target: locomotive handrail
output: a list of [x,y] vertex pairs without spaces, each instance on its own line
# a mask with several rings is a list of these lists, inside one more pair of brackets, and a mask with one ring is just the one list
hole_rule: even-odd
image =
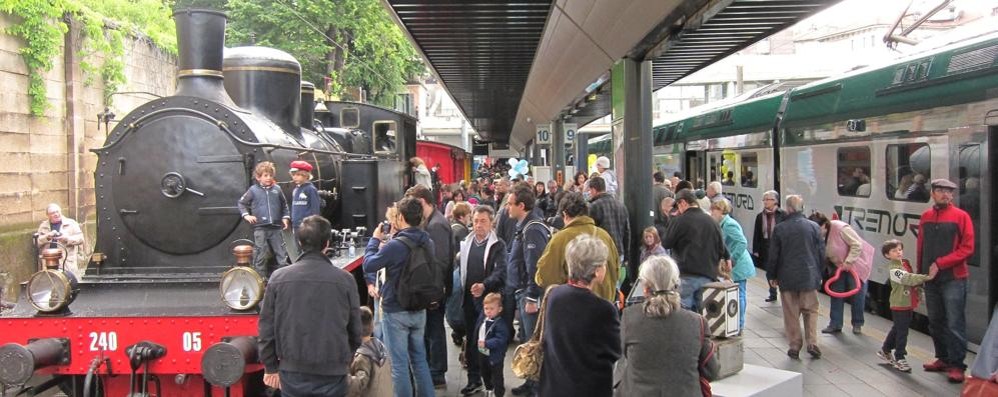
[[214,122],[216,126],[228,134],[231,138],[239,143],[247,146],[263,148],[271,148],[274,150],[287,150],[299,152],[308,152],[317,153],[355,158],[377,158],[377,156],[362,154],[333,151],[303,147],[296,147],[276,144],[255,142],[247,141],[239,137],[230,129],[226,123],[215,118],[206,113],[197,110],[184,108],[168,108],[154,111],[140,117],[127,125],[125,132],[117,139],[105,146],[97,148],[91,149],[91,152],[97,153],[97,152],[110,149],[118,145],[124,138],[138,127],[144,120],[157,115],[168,112],[188,112]]

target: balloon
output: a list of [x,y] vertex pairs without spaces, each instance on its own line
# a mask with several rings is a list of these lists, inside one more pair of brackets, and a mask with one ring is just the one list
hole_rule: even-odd
[[516,178],[519,174],[516,169],[511,169],[507,171],[509,172],[508,173],[511,178]]
[[511,167],[515,167],[517,164],[518,160],[515,158],[509,158],[507,162],[510,166]]
[[528,164],[527,160],[523,159],[520,159],[517,165],[518,167],[516,168],[527,169],[528,165]]

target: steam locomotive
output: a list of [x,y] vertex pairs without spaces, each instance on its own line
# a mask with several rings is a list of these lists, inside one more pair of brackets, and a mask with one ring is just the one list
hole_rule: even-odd
[[[58,253],[46,252],[47,266],[24,283],[16,307],[0,316],[0,395],[42,392],[59,386],[69,396],[179,396],[258,395],[262,393],[261,365],[256,360],[257,309],[265,282],[248,264],[252,230],[241,218],[235,203],[254,181],[253,170],[257,163],[270,160],[277,166],[277,178],[286,195],[293,189],[287,170],[292,160],[305,160],[314,165],[314,182],[327,203],[321,212],[341,232],[338,242],[358,244],[365,230],[373,230],[390,200],[400,197],[409,179],[404,161],[416,154],[415,118],[364,103],[330,102],[322,125],[313,111],[313,85],[301,81],[301,65],[287,53],[267,47],[224,48],[225,14],[216,11],[189,9],[174,12],[178,35],[179,63],[177,94],[148,102],[122,118],[96,153],[97,242],[83,277],[59,270]],[[333,257],[333,264],[359,276],[360,256]],[[285,238],[289,249],[294,247],[289,234]]]

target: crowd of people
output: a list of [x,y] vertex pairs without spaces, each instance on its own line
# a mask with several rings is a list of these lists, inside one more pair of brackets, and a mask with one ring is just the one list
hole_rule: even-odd
[[[669,179],[659,171],[650,176],[657,205],[655,225],[641,231],[639,263],[628,263],[631,231],[627,209],[610,187],[615,173],[600,159],[595,175],[581,173],[565,184],[492,175],[438,188],[416,183],[386,214],[384,227],[377,227],[365,250],[363,266],[374,311],[362,308],[344,273],[318,263],[329,233],[328,221],[314,215],[301,220],[257,217],[255,224],[264,245],[271,230],[292,224],[303,254],[293,266],[282,267],[271,274],[260,319],[261,358],[266,368],[265,383],[293,395],[364,395],[433,396],[435,388],[446,387],[447,343],[459,344],[467,380],[460,392],[466,396],[486,391],[498,396],[505,395],[504,363],[508,348],[535,339],[544,347],[540,375],[509,390],[514,395],[648,395],[668,390],[679,395],[694,395],[718,375],[718,365],[700,308],[704,284],[726,279],[739,285],[739,329],[745,328],[746,283],[761,266],[772,289],[768,301],[781,301],[789,357],[798,360],[803,349],[814,359],[823,356],[817,339],[818,297],[823,271],[838,268],[856,273],[859,284],[844,276],[837,289],[858,291],[852,298],[832,298],[830,322],[821,332],[840,333],[844,323],[844,300],[852,300],[852,332],[862,333],[865,290],[877,251],[847,224],[814,211],[806,217],[802,197],[788,195],[781,206],[777,191],[763,193],[764,209],[758,214],[752,244],[731,215],[732,207],[722,194],[723,183],[715,180],[700,191],[676,175]],[[973,225],[968,215],[951,203],[956,184],[942,179],[931,181],[933,206],[922,215],[915,266],[906,261],[900,241],[889,241],[881,247],[882,262],[891,269],[893,328],[876,355],[903,372],[912,370],[905,359],[907,332],[920,287],[924,289],[937,360],[924,365],[924,370],[945,372],[950,382],[963,382],[966,335],[963,313],[967,288],[966,260],[973,252]],[[268,177],[265,167],[245,199],[266,194]],[[632,288],[645,298],[627,307],[620,291]],[[330,303],[317,310],[298,299],[317,296]],[[260,210],[247,201],[248,217]],[[448,342],[444,321],[453,329]]]

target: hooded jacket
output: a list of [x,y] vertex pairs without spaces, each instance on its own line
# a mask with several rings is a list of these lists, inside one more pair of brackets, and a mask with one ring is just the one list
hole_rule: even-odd
[[724,242],[731,256],[732,264],[732,277],[733,281],[742,281],[755,276],[756,272],[753,262],[747,248],[747,240],[739,223],[733,219],[730,215],[725,215],[721,220],[720,225],[722,232]]
[[[392,313],[404,311],[396,295],[396,287],[403,268],[407,265],[410,254],[409,248],[401,241],[394,238],[388,241],[384,247],[379,248],[382,241],[376,238],[371,238],[365,252],[363,267],[364,273],[374,273],[383,268],[387,269],[385,282],[380,291],[382,298],[382,307],[386,313]],[[405,236],[418,245],[428,245],[429,252],[434,252],[435,247],[427,232],[415,227],[410,227],[398,232],[398,236]]]
[[283,192],[281,188],[275,184],[268,187],[263,187],[258,184],[254,184],[247,191],[238,201],[238,207],[241,218],[251,214],[257,218],[257,223],[251,226],[254,228],[279,228],[283,227],[283,219],[291,219],[289,208]]

